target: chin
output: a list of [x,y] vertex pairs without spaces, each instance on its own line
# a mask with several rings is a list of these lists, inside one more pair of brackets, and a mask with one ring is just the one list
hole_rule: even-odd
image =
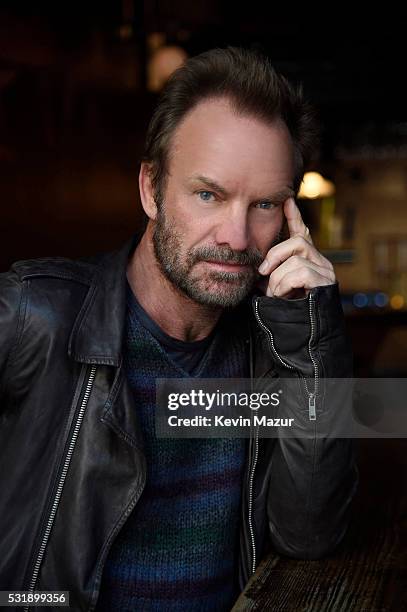
[[202,288],[201,291],[196,290],[191,293],[190,297],[199,304],[212,307],[225,308],[235,307],[245,299],[250,292],[250,288],[231,286],[230,282],[226,287],[224,282],[222,284],[216,282],[216,286],[210,290]]

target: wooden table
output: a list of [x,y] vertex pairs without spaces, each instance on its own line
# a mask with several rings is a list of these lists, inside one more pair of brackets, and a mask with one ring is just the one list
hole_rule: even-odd
[[407,440],[376,440],[357,440],[360,481],[358,493],[354,503],[351,524],[345,539],[336,552],[328,558],[316,561],[301,561],[284,558],[272,553],[264,559],[234,606],[232,612],[252,611],[317,612],[402,612],[407,610]]

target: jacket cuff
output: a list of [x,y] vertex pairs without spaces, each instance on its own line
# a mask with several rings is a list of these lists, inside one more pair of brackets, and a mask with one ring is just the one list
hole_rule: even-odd
[[[303,376],[313,377],[313,367],[309,352],[310,348],[317,358],[321,368],[320,375],[326,377],[352,377],[352,357],[349,340],[346,335],[344,315],[341,304],[338,283],[315,287],[306,298],[298,299],[291,299],[263,296],[257,298],[257,311],[261,320],[270,331],[273,337],[275,350],[280,356],[301,372]],[[271,354],[275,361],[277,356]]]

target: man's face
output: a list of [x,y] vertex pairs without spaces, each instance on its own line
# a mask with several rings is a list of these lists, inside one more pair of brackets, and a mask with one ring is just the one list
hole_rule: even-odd
[[155,255],[162,271],[178,290],[200,304],[224,307],[234,306],[247,296],[259,276],[257,269],[271,246],[278,241],[283,222],[282,206],[285,200],[293,194],[293,148],[287,128],[279,121],[271,125],[250,117],[236,115],[225,99],[203,101],[187,115],[177,129],[171,142],[167,181],[162,205],[157,212],[153,237]]

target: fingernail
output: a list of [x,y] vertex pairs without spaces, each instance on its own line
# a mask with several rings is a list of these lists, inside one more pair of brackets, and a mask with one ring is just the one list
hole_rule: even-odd
[[262,273],[266,272],[266,271],[268,267],[268,262],[266,260],[260,265],[259,269],[259,272]]

